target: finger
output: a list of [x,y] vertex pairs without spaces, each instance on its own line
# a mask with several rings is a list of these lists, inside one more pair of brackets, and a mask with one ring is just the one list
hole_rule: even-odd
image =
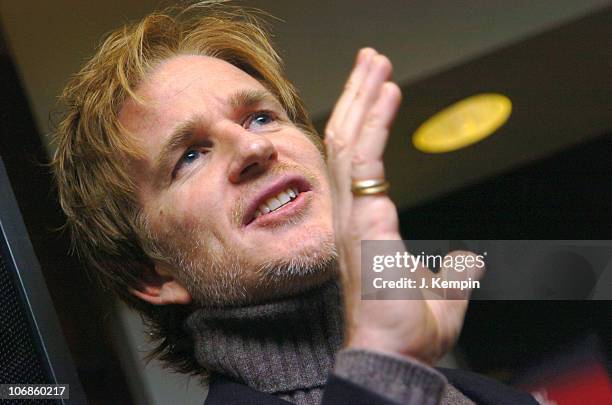
[[401,91],[395,82],[385,82],[382,87],[379,96],[371,110],[368,113],[360,133],[355,141],[354,150],[352,158],[352,167],[351,172],[353,180],[384,178],[384,173],[383,156],[390,129],[401,102]]
[[353,151],[353,142],[365,118],[365,112],[370,109],[378,97],[382,85],[391,73],[391,65],[388,59],[381,55],[375,55],[372,59],[366,76],[346,113],[343,123],[334,129],[333,138],[326,140],[326,145],[331,146],[331,152],[328,158],[329,167],[331,171],[332,181],[337,193],[336,197],[340,200],[341,206],[347,206],[345,200],[352,199],[350,192],[351,170],[351,163]]
[[347,195],[350,191],[347,181],[342,181],[350,176],[350,156],[348,159],[345,152],[348,146],[342,141],[343,137],[340,133],[339,128],[347,111],[354,99],[363,82],[367,75],[373,56],[377,54],[375,50],[371,48],[363,48],[358,54],[357,60],[354,68],[346,84],[343,92],[334,109],[326,127],[324,140],[328,164],[330,182],[335,198],[336,205],[342,207],[341,211],[348,211],[346,204]]
[[365,79],[364,79],[339,128],[337,136],[342,138],[341,142],[347,145],[351,145],[357,135],[360,131],[367,114],[379,96],[383,83],[389,79],[392,71],[392,66],[389,60],[386,56],[378,54],[373,57]]
[[359,51],[356,60],[355,65],[345,85],[342,93],[335,105],[327,125],[326,136],[330,133],[333,134],[338,125],[343,122],[347,110],[354,99],[357,92],[360,87],[363,80],[366,77],[370,62],[373,56],[378,53],[372,48],[364,48]]

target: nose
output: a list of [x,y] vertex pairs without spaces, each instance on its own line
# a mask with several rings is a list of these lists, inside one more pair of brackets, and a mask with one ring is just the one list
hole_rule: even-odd
[[233,150],[233,154],[229,169],[229,180],[233,183],[238,183],[258,175],[268,169],[271,164],[277,159],[278,155],[277,151],[273,143],[265,135],[253,133],[240,127],[240,130],[234,133],[232,144]]

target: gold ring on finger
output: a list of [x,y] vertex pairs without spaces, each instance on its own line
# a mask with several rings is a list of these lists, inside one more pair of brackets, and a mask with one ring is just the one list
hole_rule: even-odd
[[364,196],[382,194],[386,193],[390,187],[390,185],[388,181],[384,179],[368,179],[366,180],[353,180],[351,185],[351,189],[352,193],[356,196]]

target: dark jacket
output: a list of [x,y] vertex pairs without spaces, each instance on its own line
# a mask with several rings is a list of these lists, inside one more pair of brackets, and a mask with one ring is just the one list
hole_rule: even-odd
[[[477,404],[489,405],[538,405],[534,398],[529,394],[516,390],[491,379],[467,371],[450,369],[438,369],[448,380],[452,384],[466,396]],[[210,380],[209,393],[204,405],[286,405],[290,403],[272,395],[254,390],[245,385],[230,380],[217,374]],[[374,404],[387,405],[397,405],[397,404],[357,385],[349,381],[332,374],[327,380],[322,405],[370,405]]]

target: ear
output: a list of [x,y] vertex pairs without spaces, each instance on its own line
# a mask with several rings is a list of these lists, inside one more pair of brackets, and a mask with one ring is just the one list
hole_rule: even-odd
[[153,305],[182,304],[189,304],[192,300],[192,296],[182,284],[167,270],[161,266],[156,264],[154,269],[146,272],[143,276],[140,286],[136,289],[129,289],[131,294]]

